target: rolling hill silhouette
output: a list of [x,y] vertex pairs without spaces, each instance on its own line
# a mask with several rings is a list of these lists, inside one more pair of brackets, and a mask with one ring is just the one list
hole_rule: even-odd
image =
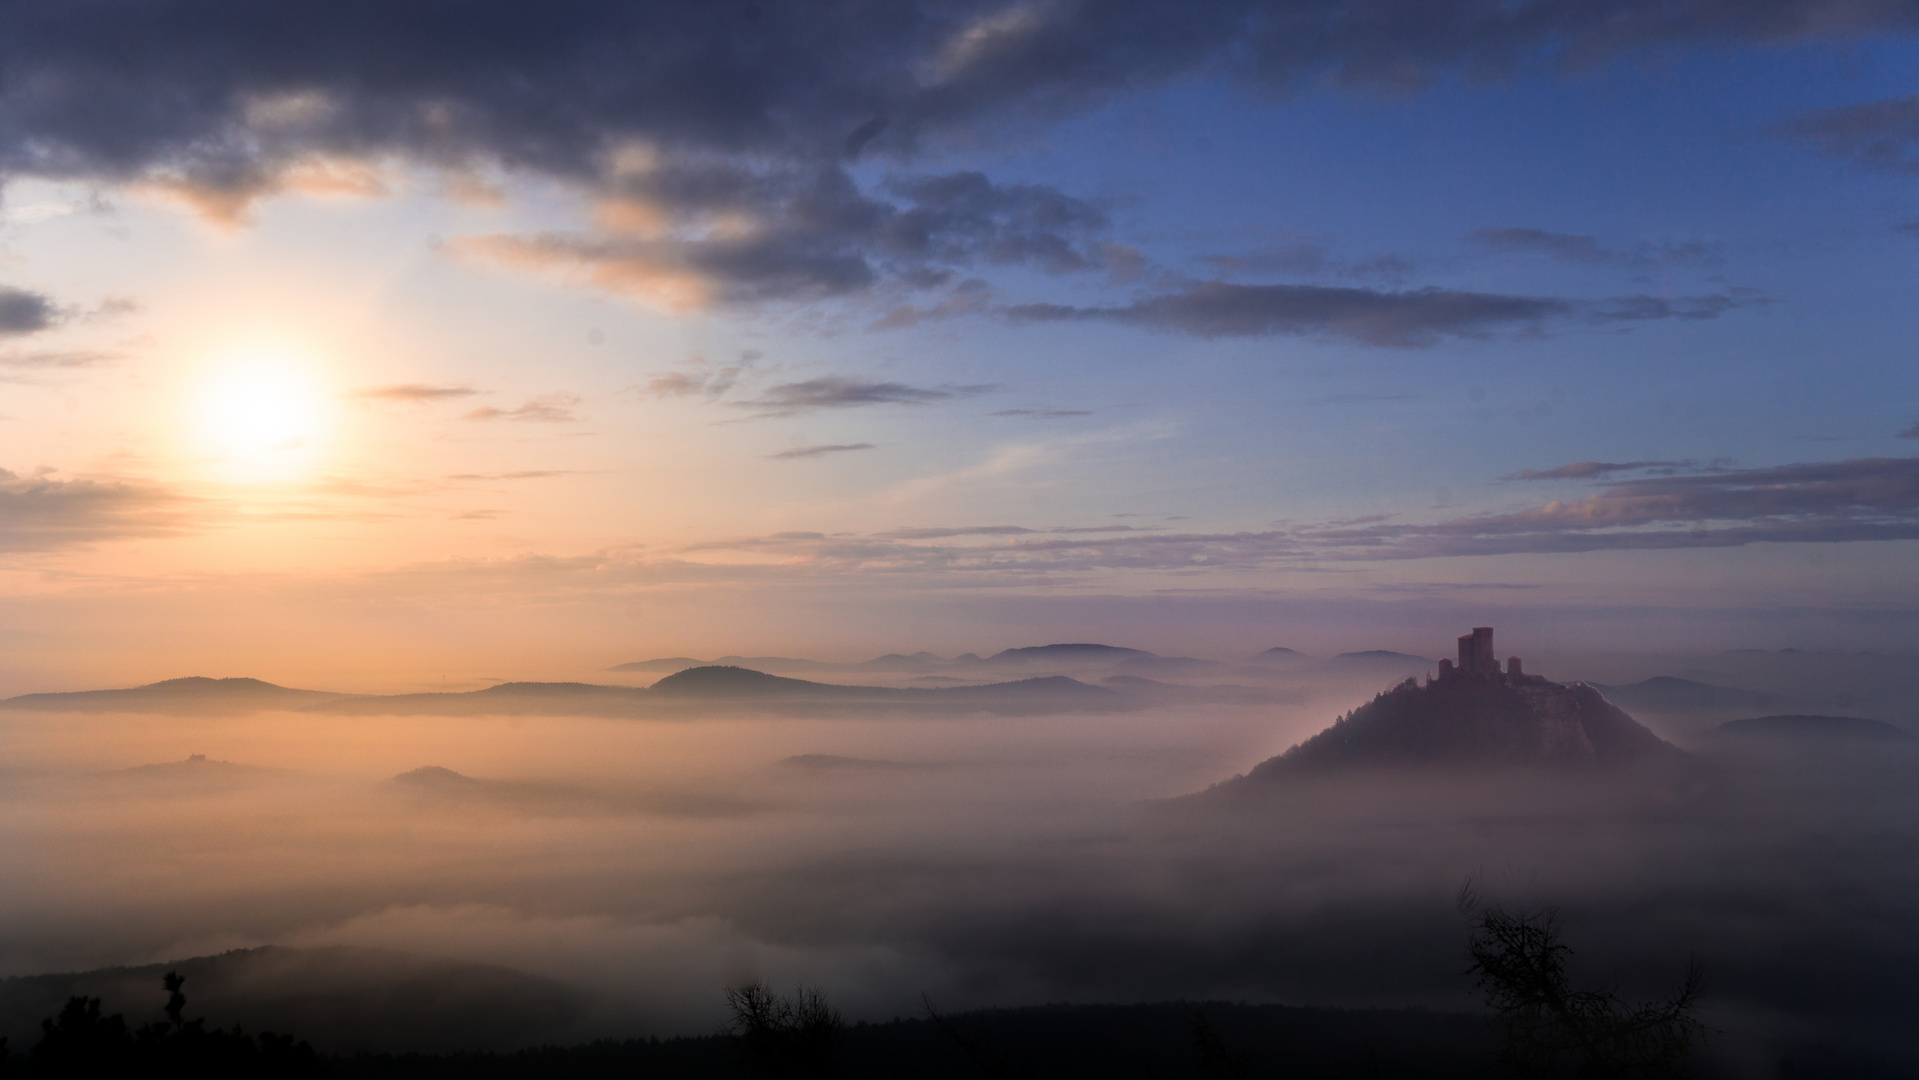
[[985,659],[984,663],[997,665],[1051,663],[1115,663],[1126,660],[1147,659],[1159,659],[1155,654],[1142,650],[1088,643],[1064,643],[1039,646],[1007,649]]
[[1363,665],[1400,668],[1431,667],[1433,663],[1431,659],[1388,650],[1365,650],[1361,651],[1341,653],[1333,658],[1334,663],[1348,666]]
[[46,711],[127,711],[134,712],[215,711],[299,708],[351,695],[290,688],[251,678],[214,678],[195,676],[167,680],[132,688],[27,694],[0,701],[0,708]]
[[842,686],[773,675],[747,668],[727,665],[715,665],[687,669],[668,676],[655,683],[650,692],[655,695],[678,698],[739,698],[840,696],[866,698],[884,697],[903,693],[879,687]]
[[1781,696],[1764,692],[1719,686],[1670,676],[1657,676],[1623,686],[1593,685],[1609,699],[1622,707],[1649,712],[1696,712],[1773,707],[1785,701]]

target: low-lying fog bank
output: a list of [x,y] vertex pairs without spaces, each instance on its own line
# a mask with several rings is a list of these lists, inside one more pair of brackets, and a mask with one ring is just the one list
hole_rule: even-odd
[[836,718],[686,707],[657,717],[367,715],[301,712],[194,714],[8,711],[0,722],[1,975],[156,962],[270,944],[385,949],[512,968],[577,993],[532,1024],[541,1039],[712,1031],[727,983],[820,984],[853,1019],[913,1014],[924,991],[945,1009],[1047,1002],[1226,998],[1325,1005],[1472,1007],[1455,893],[1468,877],[1509,901],[1559,904],[1579,977],[1648,997],[1667,991],[1692,954],[1706,962],[1721,1053],[1766,1054],[1767,1041],[1813,1034],[1896,1048],[1919,995],[1919,755],[1911,746],[1712,739],[1704,732],[1735,712],[1640,717],[1695,754],[1684,765],[1636,773],[1359,773],[1302,780],[1230,805],[1184,798],[1288,748],[1395,680],[1393,674],[1314,671],[1250,679],[1226,673],[1187,682],[1266,686],[1265,703],[1174,694],[1118,712],[1012,716],[885,709]]

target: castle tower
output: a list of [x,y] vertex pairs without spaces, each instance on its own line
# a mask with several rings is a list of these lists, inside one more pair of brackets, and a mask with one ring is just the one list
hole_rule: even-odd
[[1491,675],[1500,673],[1500,666],[1493,649],[1493,627],[1475,627],[1470,635],[1463,635],[1458,638],[1458,669],[1461,674]]

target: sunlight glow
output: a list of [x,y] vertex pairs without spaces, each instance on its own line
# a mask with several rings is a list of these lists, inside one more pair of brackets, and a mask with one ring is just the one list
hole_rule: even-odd
[[316,464],[329,426],[329,398],[310,364],[289,350],[256,348],[235,352],[212,369],[198,397],[198,408],[193,420],[200,444],[229,479],[257,482],[289,479]]

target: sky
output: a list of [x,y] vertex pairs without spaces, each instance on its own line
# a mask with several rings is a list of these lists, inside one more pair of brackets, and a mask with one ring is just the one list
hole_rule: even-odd
[[207,673],[364,691],[579,676],[645,656],[950,654],[1077,639],[1220,657],[1270,648],[1430,650],[1466,625],[1494,622],[1555,648],[1919,648],[1919,303],[1919,6],[1894,0],[1478,3],[336,4],[298,14],[221,0],[9,6],[0,69],[0,691],[53,691]]

